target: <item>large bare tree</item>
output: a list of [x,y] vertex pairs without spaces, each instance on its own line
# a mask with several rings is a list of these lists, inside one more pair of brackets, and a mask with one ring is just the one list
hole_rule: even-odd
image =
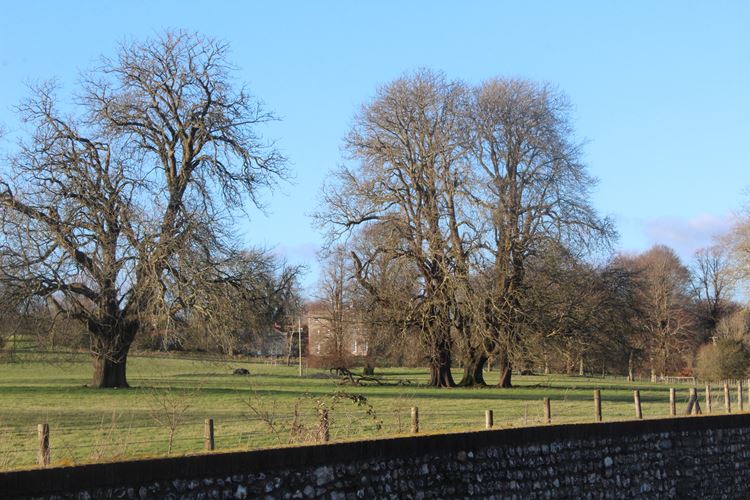
[[[474,89],[471,106],[467,107],[467,128],[477,181],[472,194],[486,224],[483,256],[491,285],[486,295],[485,322],[487,326],[484,330],[498,359],[501,371],[499,386],[511,387],[512,361],[520,344],[521,331],[525,313],[522,307],[525,284],[526,261],[552,239],[578,252],[609,240],[614,234],[609,221],[598,216],[590,203],[590,192],[596,181],[588,175],[581,159],[581,146],[573,140],[567,98],[549,85],[514,79],[492,79]],[[487,357],[476,355],[474,371],[479,372]]]
[[[373,253],[408,259],[419,269],[421,291],[409,304],[420,327],[421,337],[430,353],[432,385],[453,386],[450,365],[452,345],[458,338],[465,363],[462,385],[484,385],[482,369],[490,356],[498,356],[501,367],[500,386],[511,386],[512,360],[519,355],[524,317],[525,261],[539,251],[544,242],[555,241],[577,251],[588,250],[614,236],[609,221],[599,217],[590,204],[589,193],[595,181],[584,171],[579,144],[573,142],[566,98],[549,86],[522,80],[495,79],[473,88],[424,69],[381,88],[374,100],[363,107],[345,143],[357,166],[345,167],[334,173],[336,184],[325,192],[326,211],[318,217],[336,235],[375,223],[389,228],[388,236]],[[353,258],[360,278],[367,275],[367,260]]]
[[[386,253],[396,259],[407,259],[419,272],[419,294],[403,307],[409,308],[411,321],[417,326],[428,355],[431,372],[430,383],[435,386],[452,386],[451,357],[454,296],[455,245],[461,245],[455,187],[463,182],[465,167],[461,160],[465,152],[461,142],[461,107],[466,99],[464,86],[428,69],[402,77],[379,89],[375,98],[361,108],[344,143],[355,165],[341,168],[333,174],[334,182],[324,189],[325,209],[317,216],[320,223],[328,227],[334,237],[348,231],[355,232],[376,223],[384,227],[388,236],[372,254]],[[371,283],[366,283],[367,262],[355,253],[353,257],[357,276],[365,287],[377,293]]]
[[2,280],[15,294],[45,296],[53,310],[84,322],[90,334],[94,366],[93,387],[127,387],[126,359],[135,335],[164,316],[173,317],[190,304],[197,285],[236,282],[231,263],[237,254],[226,224],[248,198],[257,205],[259,189],[271,186],[285,174],[285,160],[257,134],[256,127],[272,118],[246,90],[234,88],[225,44],[193,33],[175,32],[141,43],[122,44],[115,60],[103,59],[99,68],[86,76],[76,102],[77,115],[60,112],[53,86],[43,85],[19,109],[32,130],[0,177]]

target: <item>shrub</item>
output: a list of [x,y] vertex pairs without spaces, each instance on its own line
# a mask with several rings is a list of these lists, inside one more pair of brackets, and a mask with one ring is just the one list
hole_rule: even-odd
[[698,352],[696,363],[696,373],[700,379],[708,381],[716,381],[730,379],[744,378],[750,366],[750,353],[742,340],[730,338],[719,338],[716,343],[704,345]]

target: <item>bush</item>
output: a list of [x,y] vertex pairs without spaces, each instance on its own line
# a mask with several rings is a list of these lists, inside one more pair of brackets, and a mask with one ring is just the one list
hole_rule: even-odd
[[700,379],[708,381],[717,381],[731,379],[745,378],[750,364],[750,353],[745,345],[741,340],[729,338],[719,338],[716,343],[704,345],[698,352],[696,363],[696,373]]

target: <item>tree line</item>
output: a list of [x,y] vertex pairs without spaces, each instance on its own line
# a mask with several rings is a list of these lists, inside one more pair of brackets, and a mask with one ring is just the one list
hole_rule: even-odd
[[[399,337],[417,339],[431,370],[430,384],[438,387],[485,385],[485,369],[490,362],[499,370],[497,385],[510,388],[513,374],[548,370],[622,372],[632,378],[636,370],[647,370],[652,377],[692,370],[697,349],[712,340],[701,360],[723,359],[729,350],[744,360],[746,323],[732,315],[745,314],[733,300],[738,262],[722,244],[699,252],[690,270],[671,249],[659,245],[640,255],[616,255],[611,251],[616,234],[611,221],[596,214],[589,197],[595,182],[582,163],[582,145],[574,139],[568,99],[551,85],[524,80],[496,78],[472,86],[425,68],[387,83],[360,109],[344,142],[348,162],[332,172],[321,194],[322,204],[315,221],[328,233],[328,264],[321,282],[322,302],[350,308],[349,318],[371,326],[371,345],[381,345]],[[457,361],[462,367],[462,378],[455,380],[451,368]],[[736,327],[720,333],[733,320]]]

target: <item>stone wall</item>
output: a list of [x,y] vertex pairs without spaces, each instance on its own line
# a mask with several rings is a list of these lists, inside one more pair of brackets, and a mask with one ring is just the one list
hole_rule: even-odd
[[235,453],[220,453],[182,457],[24,471],[0,474],[0,496],[14,498],[45,497],[64,498],[320,498],[343,499],[370,498],[449,498],[472,497],[525,498],[750,498],[750,414],[738,414],[608,423],[564,425],[386,439]]

